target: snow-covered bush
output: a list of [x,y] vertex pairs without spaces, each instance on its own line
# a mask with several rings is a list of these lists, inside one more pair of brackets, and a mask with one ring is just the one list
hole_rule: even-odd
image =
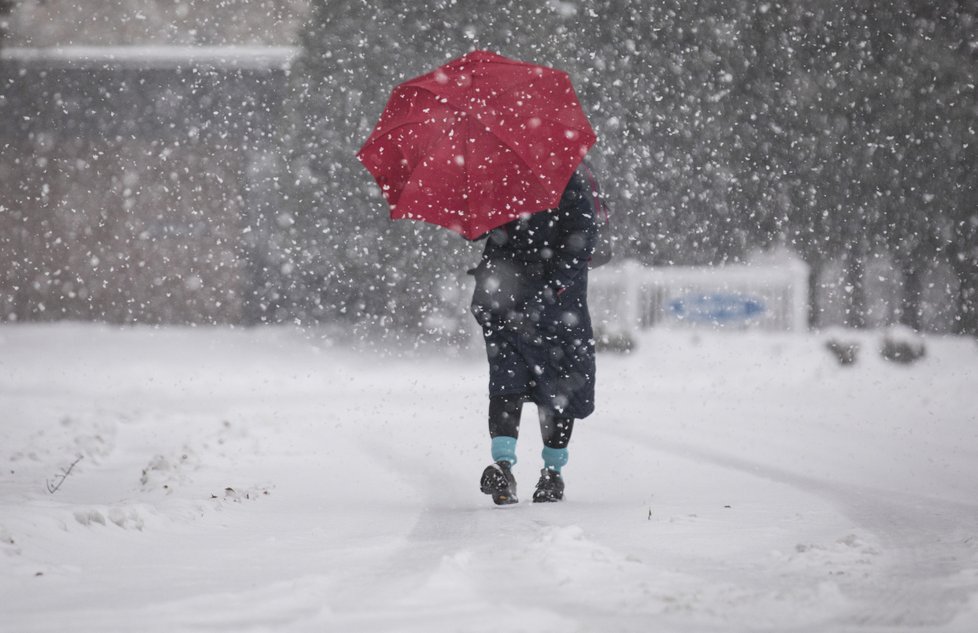
[[857,359],[860,346],[858,342],[844,340],[837,338],[833,338],[826,341],[826,346],[833,354],[840,365],[845,366],[851,365],[855,363]]
[[911,329],[904,326],[896,326],[888,329],[884,335],[880,347],[880,354],[885,359],[896,363],[910,364],[926,356],[926,346],[922,337]]
[[631,353],[636,347],[636,343],[632,335],[626,331],[612,331],[597,327],[595,329],[595,349],[599,352],[611,352],[623,354]]

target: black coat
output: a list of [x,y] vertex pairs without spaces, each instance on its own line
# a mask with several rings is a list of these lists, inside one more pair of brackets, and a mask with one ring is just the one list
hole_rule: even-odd
[[597,233],[594,202],[585,177],[574,173],[557,208],[532,214],[491,231],[480,264],[472,271],[477,280],[471,311],[483,329],[489,363],[489,395],[522,395],[562,417],[584,418],[594,410],[595,367],[593,334],[587,302],[587,272]]

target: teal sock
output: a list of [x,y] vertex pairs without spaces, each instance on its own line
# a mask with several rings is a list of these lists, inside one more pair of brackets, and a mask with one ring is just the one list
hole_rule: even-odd
[[508,436],[497,436],[492,439],[492,444],[491,449],[492,459],[497,462],[504,461],[508,462],[512,465],[515,465],[517,460],[516,455],[516,448],[517,438]]
[[568,448],[559,448],[544,447],[542,453],[544,464],[547,469],[560,473],[562,467],[567,464],[569,457]]

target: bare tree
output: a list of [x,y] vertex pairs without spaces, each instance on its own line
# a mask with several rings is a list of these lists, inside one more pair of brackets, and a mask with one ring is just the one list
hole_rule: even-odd
[[7,29],[8,31],[7,21],[8,17],[12,11],[14,0],[0,0],[0,47],[2,47],[7,36]]

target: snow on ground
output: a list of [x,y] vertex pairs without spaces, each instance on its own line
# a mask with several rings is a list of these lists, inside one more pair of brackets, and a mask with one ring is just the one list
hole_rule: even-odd
[[[824,335],[729,334],[657,331],[643,336],[634,355],[599,357],[599,411],[576,429],[564,504],[496,508],[478,491],[477,480],[488,459],[484,359],[476,352],[447,357],[428,352],[389,357],[332,346],[315,333],[288,329],[126,329],[64,324],[0,326],[0,631],[343,631],[978,631],[978,344],[964,339],[930,338],[927,358],[912,366],[891,365],[873,353],[879,334],[864,333],[861,362],[843,369],[824,348]],[[516,473],[526,500],[538,475],[540,443],[532,407],[527,407]]]

